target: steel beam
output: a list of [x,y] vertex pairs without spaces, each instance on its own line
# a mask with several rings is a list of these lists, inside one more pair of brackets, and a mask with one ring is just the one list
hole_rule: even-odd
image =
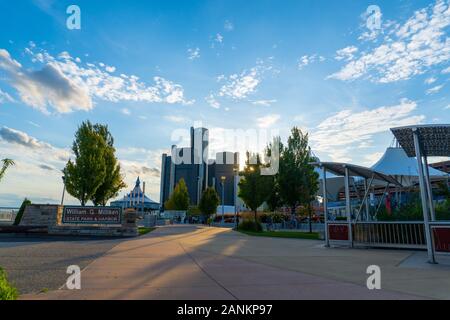
[[420,189],[421,195],[421,200],[424,219],[424,223],[426,239],[427,244],[428,260],[429,263],[435,264],[436,262],[433,248],[431,231],[429,223],[429,214],[427,196],[426,184],[425,180],[422,159],[422,154],[420,144],[420,140],[417,129],[416,127],[413,131],[414,144],[416,157],[417,158]]

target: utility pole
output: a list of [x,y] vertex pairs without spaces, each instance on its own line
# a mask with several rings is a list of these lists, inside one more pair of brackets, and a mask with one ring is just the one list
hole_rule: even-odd
[[224,201],[225,193],[224,186],[226,178],[227,177],[223,176],[221,177],[222,193],[222,226],[224,223],[224,211],[225,213],[224,206]]

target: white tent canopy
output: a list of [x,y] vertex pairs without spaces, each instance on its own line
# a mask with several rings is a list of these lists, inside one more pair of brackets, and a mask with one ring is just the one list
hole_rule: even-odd
[[[402,148],[397,148],[389,147],[379,161],[370,168],[376,171],[389,175],[390,175],[401,181],[403,185],[410,185],[417,182],[418,178],[418,173],[417,160],[414,158],[409,158],[406,153]],[[436,180],[448,177],[446,173],[435,169],[431,167],[429,167],[430,178]]]

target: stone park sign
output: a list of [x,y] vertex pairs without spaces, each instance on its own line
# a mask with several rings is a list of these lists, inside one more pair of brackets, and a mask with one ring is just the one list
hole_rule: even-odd
[[85,207],[65,206],[63,211],[62,220],[62,224],[105,224],[109,225],[113,224],[120,225],[122,221],[122,212],[121,208],[115,207]]
[[49,234],[74,236],[78,235],[95,236],[121,237],[138,236],[138,231],[136,220],[136,213],[132,210],[127,210],[123,211],[121,207],[91,207],[71,206],[45,205],[33,204],[26,207],[22,218],[19,227],[38,230],[44,230]]

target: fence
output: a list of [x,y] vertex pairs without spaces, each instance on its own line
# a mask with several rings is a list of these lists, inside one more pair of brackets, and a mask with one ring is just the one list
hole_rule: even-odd
[[355,245],[364,245],[378,247],[392,247],[418,249],[426,249],[426,240],[424,224],[423,222],[359,222],[353,224],[353,240]]
[[[425,226],[424,222],[418,221],[408,222],[352,222],[350,231],[348,222],[328,222],[327,226],[329,241],[335,243],[348,243],[352,239],[351,245],[355,246],[378,247],[403,248],[412,249],[427,249]],[[430,222],[430,226],[432,235],[432,242],[435,252],[440,253],[450,253],[450,222]]]

